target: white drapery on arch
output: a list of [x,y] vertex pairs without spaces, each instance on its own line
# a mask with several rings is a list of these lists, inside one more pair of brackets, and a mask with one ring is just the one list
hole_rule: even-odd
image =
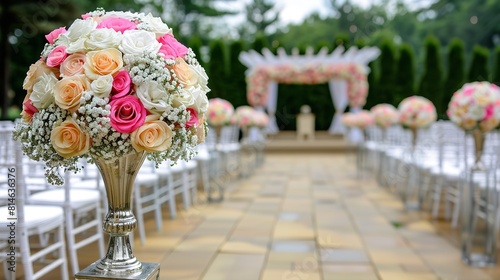
[[339,118],[349,104],[353,108],[361,108],[366,100],[367,86],[366,76],[369,72],[368,63],[377,58],[380,52],[378,48],[372,47],[367,47],[360,49],[351,46],[345,53],[343,47],[339,46],[329,55],[327,48],[323,48],[315,55],[312,47],[307,48],[305,55],[299,55],[297,49],[292,50],[292,55],[288,56],[284,49],[279,48],[276,56],[268,49],[263,49],[261,54],[253,50],[241,53],[239,59],[248,69],[246,73],[247,77],[247,99],[252,106],[266,109],[269,115],[269,124],[267,128],[267,133],[277,133],[279,129],[276,120],[281,114],[277,111],[278,83],[315,84],[328,82],[334,107],[336,111],[328,131],[332,134],[340,134],[346,131]]

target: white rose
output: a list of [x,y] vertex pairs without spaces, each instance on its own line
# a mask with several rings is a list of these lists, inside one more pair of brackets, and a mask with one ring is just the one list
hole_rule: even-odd
[[201,65],[192,66],[194,65],[189,65],[189,66],[195,75],[198,81],[198,85],[206,92],[209,92],[210,90],[207,85],[208,85],[208,77],[203,67],[201,67]]
[[54,85],[58,80],[52,72],[48,74],[44,73],[35,80],[30,98],[32,104],[39,109],[43,109],[47,107],[54,102]]
[[188,107],[192,107],[192,105],[194,105],[195,100],[193,95],[190,89],[182,89],[178,92],[180,93],[174,97],[173,105],[176,107],[183,105],[187,108]]
[[188,88],[184,88],[180,90],[181,97],[174,99],[183,104],[187,107],[194,108],[197,112],[199,118],[205,117],[208,107],[208,99],[204,90],[200,87],[192,87]]
[[142,102],[145,108],[152,112],[157,113],[161,115],[164,112],[169,108],[169,104],[165,101],[168,94],[165,89],[155,82],[150,82],[148,83],[144,83],[139,86],[136,91],[137,96]]
[[471,119],[478,120],[478,121],[483,119],[485,115],[485,109],[479,106],[474,106],[472,107],[471,107],[469,112],[468,115],[469,115]]
[[69,54],[81,52],[85,52],[87,51],[86,42],[87,38],[81,38],[71,43],[70,42],[66,49],[66,52]]
[[161,46],[161,44],[157,41],[154,33],[141,30],[126,30],[123,35],[123,37],[119,48],[124,54],[139,55],[146,53],[157,53]]
[[156,38],[159,38],[167,34],[172,34],[172,29],[167,26],[159,17],[155,17],[150,13],[143,18],[143,20],[147,25],[149,29],[148,30],[156,34]]
[[107,12],[102,18],[103,19],[110,17],[118,17],[130,20],[133,20],[139,17],[139,18],[144,16],[144,14],[142,13],[137,13],[126,11],[127,12],[119,11],[109,11],[111,12]]
[[85,37],[92,31],[96,29],[97,25],[97,23],[91,18],[89,18],[85,20],[79,19],[75,20],[73,23],[66,32],[60,35],[59,38],[63,40],[64,42],[68,43],[64,45],[69,45],[69,43],[74,42],[80,39]]
[[111,29],[105,28],[101,28],[92,31],[89,36],[85,43],[87,49],[92,50],[112,48],[117,48],[120,43],[122,38],[122,34]]
[[100,76],[95,80],[91,82],[91,88],[94,93],[97,97],[103,98],[108,97],[112,89],[113,80],[113,76],[108,74],[109,75]]

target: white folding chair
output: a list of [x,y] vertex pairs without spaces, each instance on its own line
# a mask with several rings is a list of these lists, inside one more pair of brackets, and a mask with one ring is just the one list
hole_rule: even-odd
[[[99,249],[97,257],[104,257],[104,241],[102,227],[101,198],[96,181],[76,181],[71,179],[71,172],[64,173],[65,182],[63,187],[52,187],[51,189],[37,192],[27,197],[27,201],[31,204],[55,206],[59,206],[63,207],[65,216],[66,236],[72,271],[74,273],[79,272],[78,250],[85,246],[97,241]],[[84,186],[90,183],[94,185],[94,189]]]
[[[10,271],[9,267],[16,263],[9,263],[12,254],[11,246],[15,247],[15,256],[20,256],[24,272],[24,279],[39,279],[51,271],[59,267],[61,272],[60,279],[67,280],[68,276],[66,257],[66,248],[64,234],[64,220],[63,209],[59,206],[31,205],[25,205],[25,195],[26,187],[24,179],[27,175],[24,171],[22,152],[19,143],[12,141],[12,129],[1,128],[0,133],[0,171],[16,181],[9,181],[9,189],[15,189],[15,201],[11,200],[9,205],[0,207],[0,240],[7,241],[8,245],[0,246],[0,259],[3,263],[4,277],[8,280],[16,280],[16,272]],[[43,268],[35,270],[35,265],[42,262]],[[41,237],[40,244],[33,244],[36,237]],[[14,234],[15,244],[9,243]],[[15,229],[11,229],[12,223],[16,224]],[[15,210],[12,209],[14,203]]]

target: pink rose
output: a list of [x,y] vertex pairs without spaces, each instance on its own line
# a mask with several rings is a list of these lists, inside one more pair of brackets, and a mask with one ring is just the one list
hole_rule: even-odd
[[131,84],[132,86],[131,79],[129,73],[125,70],[121,70],[114,76],[113,81],[111,95],[111,100],[115,100],[116,99],[121,98],[129,94],[131,90]]
[[485,115],[483,119],[483,120],[487,120],[494,116],[495,105],[493,104],[489,104],[485,109]]
[[103,20],[98,24],[96,28],[106,28],[113,29],[118,32],[122,33],[127,30],[133,30],[137,29],[136,24],[126,19],[122,18],[112,17],[110,17]]
[[160,53],[164,54],[166,59],[176,59],[174,58],[182,57],[187,54],[188,50],[188,48],[177,41],[174,37],[174,36],[170,34],[166,34],[158,39],[158,40],[162,45],[159,51],[159,53]]
[[198,116],[196,111],[192,108],[187,108],[187,110],[190,114],[190,119],[186,122],[185,126],[187,129],[197,124],[198,124]]
[[34,113],[38,112],[38,109],[34,106],[32,104],[30,98],[23,103],[23,110],[21,114],[22,118],[27,122],[30,122],[34,114]]
[[112,127],[117,131],[121,133],[131,133],[144,124],[146,118],[147,112],[145,108],[139,99],[134,96],[130,95],[122,98],[116,99],[110,102],[111,109],[110,110],[110,122]]
[[56,29],[49,33],[50,34],[45,35],[45,37],[50,44],[53,44],[55,40],[56,39],[60,36],[59,35],[64,33],[68,30],[65,29],[65,27],[61,27],[57,29]]
[[47,66],[52,67],[57,67],[66,59],[68,55],[66,52],[66,47],[61,45],[53,49],[48,56],[46,62]]

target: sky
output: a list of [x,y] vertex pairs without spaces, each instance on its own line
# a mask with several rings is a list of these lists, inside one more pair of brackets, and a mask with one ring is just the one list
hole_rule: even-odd
[[[300,23],[305,18],[313,12],[317,12],[321,15],[327,15],[332,8],[328,7],[325,0],[274,0],[278,9],[281,9],[280,20],[284,26],[289,23]],[[240,11],[243,13],[245,5],[253,0],[225,0],[227,1],[222,1],[225,8],[229,7],[231,10]],[[351,0],[351,2],[361,7],[366,8],[372,5],[372,4],[380,2],[380,0]],[[410,7],[425,6],[434,0],[406,0]],[[242,22],[244,19],[244,15],[240,14],[239,16],[235,16],[231,21],[238,22]]]

